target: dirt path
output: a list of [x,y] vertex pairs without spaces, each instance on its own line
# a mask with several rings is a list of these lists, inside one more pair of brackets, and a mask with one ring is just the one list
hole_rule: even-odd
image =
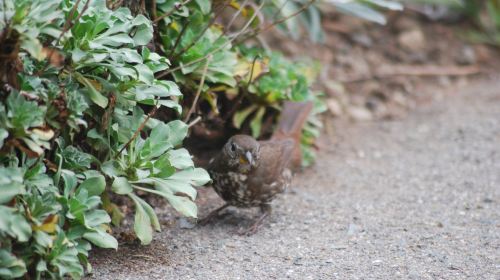
[[[324,141],[325,146],[315,166],[296,177],[294,190],[275,201],[273,214],[256,236],[242,237],[234,233],[239,227],[246,226],[258,212],[233,210],[212,225],[190,229],[182,229],[177,225],[156,235],[152,245],[147,247],[124,246],[117,252],[99,252],[92,260],[95,271],[92,279],[500,279],[500,82],[487,82],[418,110],[405,120],[343,126],[337,123],[338,139]],[[214,202],[209,208],[214,208],[222,203],[210,192],[201,193]],[[200,211],[203,217],[209,210],[204,206]]]

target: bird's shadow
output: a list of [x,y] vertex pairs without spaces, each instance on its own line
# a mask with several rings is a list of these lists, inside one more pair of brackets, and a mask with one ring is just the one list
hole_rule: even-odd
[[239,229],[249,227],[257,217],[258,209],[239,209],[231,207],[222,211],[215,217],[205,225],[198,225],[198,227],[203,228],[211,228],[220,227],[235,228]]

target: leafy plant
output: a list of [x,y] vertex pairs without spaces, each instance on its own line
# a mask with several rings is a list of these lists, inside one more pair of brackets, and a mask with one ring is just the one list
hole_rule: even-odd
[[500,45],[500,2],[496,0],[474,1],[476,0],[406,0],[405,2],[439,6],[454,12],[456,12],[470,19],[476,26],[475,30],[471,30],[467,32],[461,32],[465,38],[471,41],[481,43],[487,43],[495,45]]
[[380,24],[386,24],[386,19],[384,15],[380,10],[382,9],[402,11],[403,7],[398,1],[380,0],[325,0],[321,1],[311,0],[275,0],[270,2],[271,4],[266,6],[264,11],[267,15],[272,16],[280,15],[280,18],[275,20],[275,24],[288,34],[295,40],[299,39],[304,30],[311,40],[315,42],[321,42],[324,37],[323,31],[321,25],[321,13],[333,9],[341,13],[357,17]]
[[313,113],[310,116],[302,135],[303,161],[304,166],[310,165],[314,160],[314,153],[311,147],[318,136],[322,125],[317,115],[327,110],[320,98],[321,94],[311,90],[311,85],[314,74],[306,75],[312,71],[310,65],[293,62],[286,59],[279,53],[273,53],[261,59],[255,60],[253,64],[250,58],[261,51],[258,49],[241,49],[247,56],[247,62],[246,67],[254,70],[247,71],[244,66],[240,67],[245,75],[242,80],[246,81],[253,80],[240,90],[245,92],[248,91],[245,95],[249,105],[238,111],[233,117],[233,125],[237,128],[241,128],[245,122],[248,123],[253,136],[257,138],[261,136],[263,119],[265,115],[270,115],[275,118],[278,115],[272,113],[280,110],[282,102],[286,100],[297,101],[312,101],[314,105]]
[[332,6],[340,12],[358,17],[363,19],[381,24],[386,24],[386,20],[384,15],[378,9],[398,10],[398,11],[403,9],[403,7],[400,3],[396,1],[382,0],[353,0],[349,1],[335,0],[326,0],[326,4],[327,3]]
[[[117,242],[110,232],[111,218],[106,210],[119,222],[119,210],[110,202],[100,197],[109,191],[129,197],[136,207],[135,228],[137,235],[143,244],[151,242],[153,228],[160,231],[160,225],[153,209],[135,190],[146,191],[163,197],[182,214],[196,218],[195,191],[194,186],[201,186],[211,180],[205,170],[195,167],[187,150],[179,148],[187,132],[187,126],[179,120],[161,122],[153,116],[158,108],[170,108],[179,115],[181,108],[177,101],[181,94],[177,85],[171,81],[155,79],[154,74],[169,68],[169,61],[145,47],[153,37],[152,22],[142,15],[132,16],[128,9],[108,10],[103,1],[73,1],[39,0],[35,1],[7,1],[0,8],[0,14],[4,16],[0,24],[1,55],[4,59],[0,72],[2,83],[0,91],[0,239],[0,278],[17,278],[28,272],[38,278],[81,278],[85,268],[91,270],[87,258],[92,245],[107,248],[117,248]],[[146,115],[141,107],[150,110]]]

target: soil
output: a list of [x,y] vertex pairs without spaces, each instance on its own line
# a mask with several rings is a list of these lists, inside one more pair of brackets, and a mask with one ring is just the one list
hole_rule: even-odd
[[[210,225],[191,228],[190,222],[178,217],[173,224],[170,208],[160,210],[161,221],[169,221],[149,246],[122,245],[118,251],[100,250],[93,253],[90,259],[94,267],[94,273],[89,279],[362,279],[387,279],[391,278],[416,279],[499,279],[500,275],[500,150],[500,85],[498,81],[482,82],[456,93],[448,93],[445,99],[420,108],[403,120],[351,124],[340,120],[332,124],[342,132],[331,138],[326,135],[321,139],[324,148],[315,166],[296,176],[292,190],[275,201],[272,215],[255,235],[248,237],[237,235],[235,231],[247,226],[257,214],[256,210],[231,209]],[[223,204],[210,188],[200,191],[200,216]]]

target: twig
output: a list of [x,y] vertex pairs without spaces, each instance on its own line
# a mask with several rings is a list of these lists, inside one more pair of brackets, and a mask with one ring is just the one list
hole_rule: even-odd
[[255,56],[253,60],[250,74],[249,79],[247,83],[247,90],[248,88],[249,87],[251,83],[253,78],[253,74],[256,62],[260,55],[259,54]]
[[247,36],[243,36],[242,39],[238,40],[235,44],[239,44],[248,39],[256,36],[261,33],[266,31],[273,27],[286,21],[289,19],[294,17],[298,15],[311,6],[316,0],[310,0],[304,5],[296,11],[293,13],[285,17],[275,21],[269,24],[263,28],[261,29],[257,28],[250,30]]
[[190,23],[190,21],[189,21],[184,24],[173,46],[170,50],[167,56],[168,57],[169,57],[174,53],[176,48],[180,42],[186,30]]
[[200,121],[202,120],[201,116],[197,116],[197,118],[196,118],[191,122],[188,124],[188,128],[190,128],[196,124]]
[[[233,42],[239,35],[246,31],[246,30],[256,17],[257,13],[255,13],[247,22],[243,28],[232,38],[226,42],[203,57],[194,60],[182,65],[182,66],[178,66],[169,70],[159,74],[157,77],[159,79],[174,72],[178,70],[183,66],[186,67],[195,64],[204,60],[209,56],[211,56],[217,52],[223,49]],[[259,5],[258,10],[262,9],[264,2]]]
[[340,80],[338,81],[345,83],[353,83],[376,79],[380,79],[392,77],[397,76],[464,76],[477,74],[483,71],[479,66],[474,65],[472,66],[445,66],[425,65],[421,66],[409,65],[396,65],[394,66],[390,66],[381,69],[370,76],[356,77]]
[[152,256],[140,254],[134,254],[136,255],[131,255],[134,257],[144,259],[153,260],[154,258]]
[[151,3],[151,11],[153,22],[154,23],[156,22],[157,14],[156,8],[157,10],[156,0],[152,0]]
[[238,110],[240,105],[243,100],[243,99],[248,91],[248,89],[251,83],[253,78],[253,74],[256,61],[259,57],[261,55],[256,55],[253,60],[250,76],[247,84],[246,88],[244,88],[242,93],[239,95],[238,95],[237,99],[234,103],[234,105],[228,113],[227,112],[223,119],[225,121],[226,121]]
[[187,122],[189,119],[195,108],[204,85],[205,79],[208,69],[209,64],[212,58],[212,56],[209,56],[207,59],[201,78],[195,97],[190,109],[187,114],[184,120],[184,122]]
[[44,66],[40,71],[38,71],[37,75],[39,75],[44,72],[50,63],[53,54],[56,48],[55,46],[57,46],[62,38],[66,32],[74,26],[74,22],[77,22],[83,15],[88,8],[88,6],[91,1],[92,0],[87,0],[87,1],[81,11],[76,18],[72,21],[72,18],[81,0],[77,0],[77,1],[71,11],[64,25],[64,27],[57,39],[54,48],[50,48],[50,52],[47,57],[47,61]]
[[273,15],[272,17],[273,19],[277,17],[288,3],[291,0],[285,0],[281,6],[279,8]]
[[140,125],[133,135],[127,142],[120,150],[115,157],[115,159],[119,157],[123,151],[124,150],[128,147],[133,140],[137,138],[137,137],[144,128],[146,124],[149,120],[156,112],[158,108],[158,105],[155,105],[153,109],[150,111],[145,119]]
[[224,5],[220,9],[210,21],[199,34],[191,43],[179,51],[180,52],[176,54],[169,60],[174,60],[186,52],[192,47],[202,38],[205,33],[213,24],[222,13],[228,5],[229,1],[225,1]]
[[3,3],[3,10],[4,14],[3,15],[3,19],[5,22],[5,28],[3,29],[7,30],[10,30],[10,22],[11,21],[7,20],[7,10],[6,1],[2,1]]
[[233,16],[226,26],[225,28],[224,26],[224,31],[221,35],[221,36],[225,34],[232,26],[234,22],[239,15],[246,6],[249,0],[245,0],[240,7],[240,8]]
[[[156,11],[154,12],[155,14],[152,16],[154,16],[153,23],[156,23],[165,18],[171,15],[176,11],[180,9],[182,6],[186,5],[193,0],[186,0],[180,3],[176,3],[175,2],[174,7],[172,10],[165,13],[158,17],[155,17],[156,15]],[[156,5],[156,2],[155,3]]]

